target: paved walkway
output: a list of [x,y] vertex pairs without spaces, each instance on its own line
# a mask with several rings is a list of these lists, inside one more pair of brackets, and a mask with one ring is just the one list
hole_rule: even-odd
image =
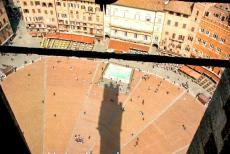
[[179,84],[180,85],[187,82],[189,86],[189,90],[193,96],[196,96],[197,93],[204,93],[209,96],[210,94],[205,90],[197,84],[193,82],[192,81],[192,80],[185,77],[181,75],[170,70],[168,70],[158,67],[154,66],[154,68],[153,69],[153,65],[157,64],[156,63],[144,62],[128,61],[112,59],[109,61],[124,65],[127,65],[134,68],[142,70],[142,71],[162,77],[171,82],[175,82],[175,84]]
[[22,20],[20,20],[16,33],[16,35],[12,42],[13,43],[12,46],[16,46],[31,47],[31,48],[36,47],[40,47],[40,43],[42,40],[42,38],[38,37],[33,37],[27,32],[24,21]]

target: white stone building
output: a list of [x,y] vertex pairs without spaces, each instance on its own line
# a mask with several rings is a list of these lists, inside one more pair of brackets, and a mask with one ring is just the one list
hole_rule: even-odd
[[[130,1],[121,0],[111,5],[107,5],[106,12],[104,19],[104,34],[112,38],[143,44],[150,45],[157,44],[158,46],[161,39],[161,35],[163,27],[164,17],[164,13],[162,12],[163,8],[163,3],[157,3],[153,8],[154,1],[148,2],[144,4],[140,1],[135,1],[135,3],[129,3]],[[149,3],[151,5],[145,5]],[[159,0],[154,0],[157,1]]]

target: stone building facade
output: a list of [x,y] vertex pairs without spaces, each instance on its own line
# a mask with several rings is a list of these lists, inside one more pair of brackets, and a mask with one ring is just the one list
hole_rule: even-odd
[[0,45],[3,45],[9,41],[9,39],[13,36],[13,32],[8,18],[4,5],[2,0],[0,0]]
[[48,33],[56,33],[60,32],[63,33],[80,34],[85,35],[94,36],[99,39],[102,39],[104,34],[103,27],[103,13],[100,9],[99,5],[94,3],[94,0],[83,0],[79,1],[73,0],[29,0],[31,1],[25,0],[20,0],[24,19],[27,27],[30,34],[36,36],[40,36],[44,35]]
[[189,2],[171,1],[164,7],[165,13],[165,18],[164,23],[160,48],[163,51],[169,54],[177,55],[181,56],[190,57],[191,55],[192,49],[192,45],[195,39],[195,35],[198,27],[198,23],[199,23],[205,8],[206,4]]
[[[230,55],[230,42],[229,38],[230,34],[230,5],[228,4],[216,4],[205,11],[200,23],[199,26],[198,30],[196,34],[196,39],[193,45],[193,52],[192,56],[194,57],[198,57],[214,59],[229,59]],[[221,74],[223,70],[219,68],[215,67],[210,68],[210,70],[218,74]]]
[[[156,3],[160,1],[158,0],[153,1],[147,0],[144,5],[141,1],[132,2],[126,0],[120,0],[113,4],[107,6],[105,17],[105,34],[112,38],[143,44],[149,45],[149,46],[154,44],[158,46],[161,39],[161,35],[163,27],[164,18],[163,7],[163,3]],[[152,4],[156,4],[153,7]]]
[[215,154],[217,153],[222,154],[229,153],[230,147],[230,92],[230,69],[226,68],[223,74],[215,92],[203,117],[199,126],[195,134],[187,152],[189,154],[197,153],[202,154]]

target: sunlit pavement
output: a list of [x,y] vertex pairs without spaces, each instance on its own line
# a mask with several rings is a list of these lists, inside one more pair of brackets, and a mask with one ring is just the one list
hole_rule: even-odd
[[42,40],[42,38],[38,37],[33,37],[27,32],[24,21],[22,20],[20,20],[16,33],[16,35],[12,42],[12,46],[16,46],[31,47],[31,48],[36,47],[40,47],[40,43]]

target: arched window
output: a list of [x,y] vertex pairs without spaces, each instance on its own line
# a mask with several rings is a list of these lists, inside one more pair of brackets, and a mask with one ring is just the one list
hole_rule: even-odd
[[61,6],[61,3],[60,2],[56,2],[57,7],[58,6]]
[[46,7],[46,3],[44,1],[42,4],[42,7]]
[[53,7],[53,4],[52,3],[48,3],[48,7]]
[[0,28],[2,28],[2,22],[0,20]]

